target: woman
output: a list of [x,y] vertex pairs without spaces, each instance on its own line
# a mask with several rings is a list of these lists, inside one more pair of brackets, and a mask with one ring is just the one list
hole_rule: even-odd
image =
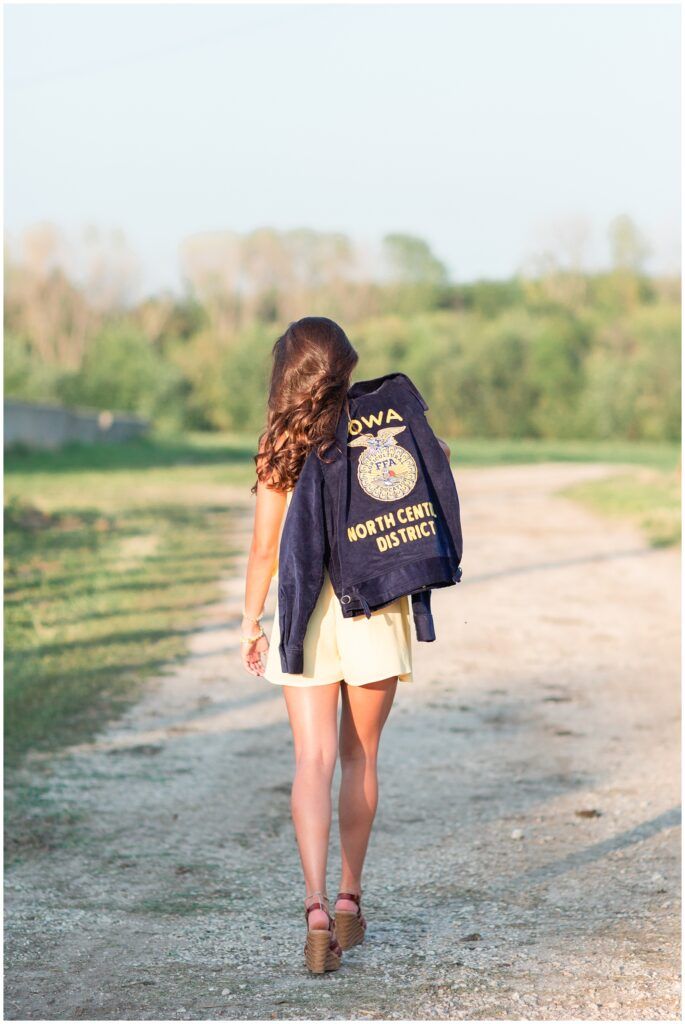
[[[304,958],[311,971],[320,972],[339,968],[343,950],[363,941],[367,923],[361,911],[362,871],[378,800],[377,757],[382,729],[392,706],[398,681],[412,681],[412,664],[409,599],[405,596],[367,617],[344,618],[327,573],[304,639],[304,671],[299,675],[283,673],[278,655],[278,607],[269,644],[260,624],[271,580],[276,576],[280,534],[290,496],[308,453],[313,447],[324,461],[345,405],[352,372],[359,358],[342,329],[326,317],[307,317],[291,324],[274,346],[266,428],[261,437],[256,461],[257,475],[254,529],[247,567],[241,655],[247,671],[283,688],[294,744],[296,767],[291,796],[291,807],[305,883],[305,913],[308,929]],[[332,812],[331,783],[339,752],[342,776],[339,797],[339,823],[342,858],[341,879],[333,918],[326,893],[326,868]],[[342,712],[338,739],[338,703],[341,698]]]

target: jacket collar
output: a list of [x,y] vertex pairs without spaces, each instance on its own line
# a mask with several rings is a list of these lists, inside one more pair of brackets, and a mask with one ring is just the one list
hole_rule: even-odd
[[[379,392],[383,385],[387,382],[406,379],[406,375],[401,372],[392,372],[375,378],[354,383],[348,390],[347,397],[348,401],[368,396]],[[336,428],[336,440],[342,453],[346,450],[348,434],[349,417],[345,406],[344,406]]]
[[393,381],[406,378],[406,375],[400,372],[393,372],[365,381],[359,381],[353,384],[348,391],[348,398],[354,399],[372,394],[380,390],[383,384],[388,381]]
[[[349,388],[347,396],[348,400],[353,400],[375,394],[388,382],[403,381],[409,380],[403,372],[392,372],[372,379],[356,382]],[[344,406],[336,428],[336,437],[340,450],[344,452],[347,445],[349,416]]]

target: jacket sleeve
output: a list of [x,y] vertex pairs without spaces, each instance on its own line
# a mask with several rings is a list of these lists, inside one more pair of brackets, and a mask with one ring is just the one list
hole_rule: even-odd
[[324,503],[324,482],[320,461],[313,449],[308,455],[294,489],[280,541],[278,571],[278,596],[280,639],[279,650],[282,672],[300,675],[303,671],[303,644],[308,623],[319,596],[323,584],[327,545]]
[[431,607],[431,589],[416,591],[411,596],[413,617],[416,637],[418,641],[432,642],[436,639],[434,624]]

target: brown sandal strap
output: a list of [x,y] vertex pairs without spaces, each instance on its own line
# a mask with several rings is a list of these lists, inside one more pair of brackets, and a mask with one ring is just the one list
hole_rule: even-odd
[[305,912],[305,918],[308,923],[309,914],[311,910],[320,909],[327,915],[328,921],[328,930],[331,930],[334,921],[332,916],[325,906],[318,904],[316,904],[309,908]]
[[336,898],[336,902],[343,899],[350,900],[356,903],[358,907],[360,906],[361,894],[355,894],[347,892],[339,892]]
[[317,900],[305,907],[304,916],[308,923],[309,914],[313,910],[321,910],[326,914],[328,921],[328,930],[332,931],[334,927],[334,919],[325,903],[321,900]]
[[363,923],[365,923],[362,913],[360,904],[361,898],[361,894],[356,894],[345,892],[339,892],[336,898],[336,903],[340,900],[351,900],[357,904],[356,917]]

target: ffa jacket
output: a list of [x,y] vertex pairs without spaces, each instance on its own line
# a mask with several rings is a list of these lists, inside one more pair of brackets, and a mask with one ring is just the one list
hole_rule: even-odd
[[303,644],[307,625],[320,593],[326,568],[345,617],[367,615],[405,595],[411,595],[416,637],[422,642],[436,639],[429,598],[431,589],[453,585],[461,579],[462,538],[458,497],[449,462],[424,414],[428,406],[410,379],[404,373],[393,373],[352,385],[348,393],[349,415],[343,411],[337,426],[335,443],[322,460],[313,449],[307,456],[291,497],[280,540],[278,593],[281,667],[284,672],[298,674],[303,672]]

